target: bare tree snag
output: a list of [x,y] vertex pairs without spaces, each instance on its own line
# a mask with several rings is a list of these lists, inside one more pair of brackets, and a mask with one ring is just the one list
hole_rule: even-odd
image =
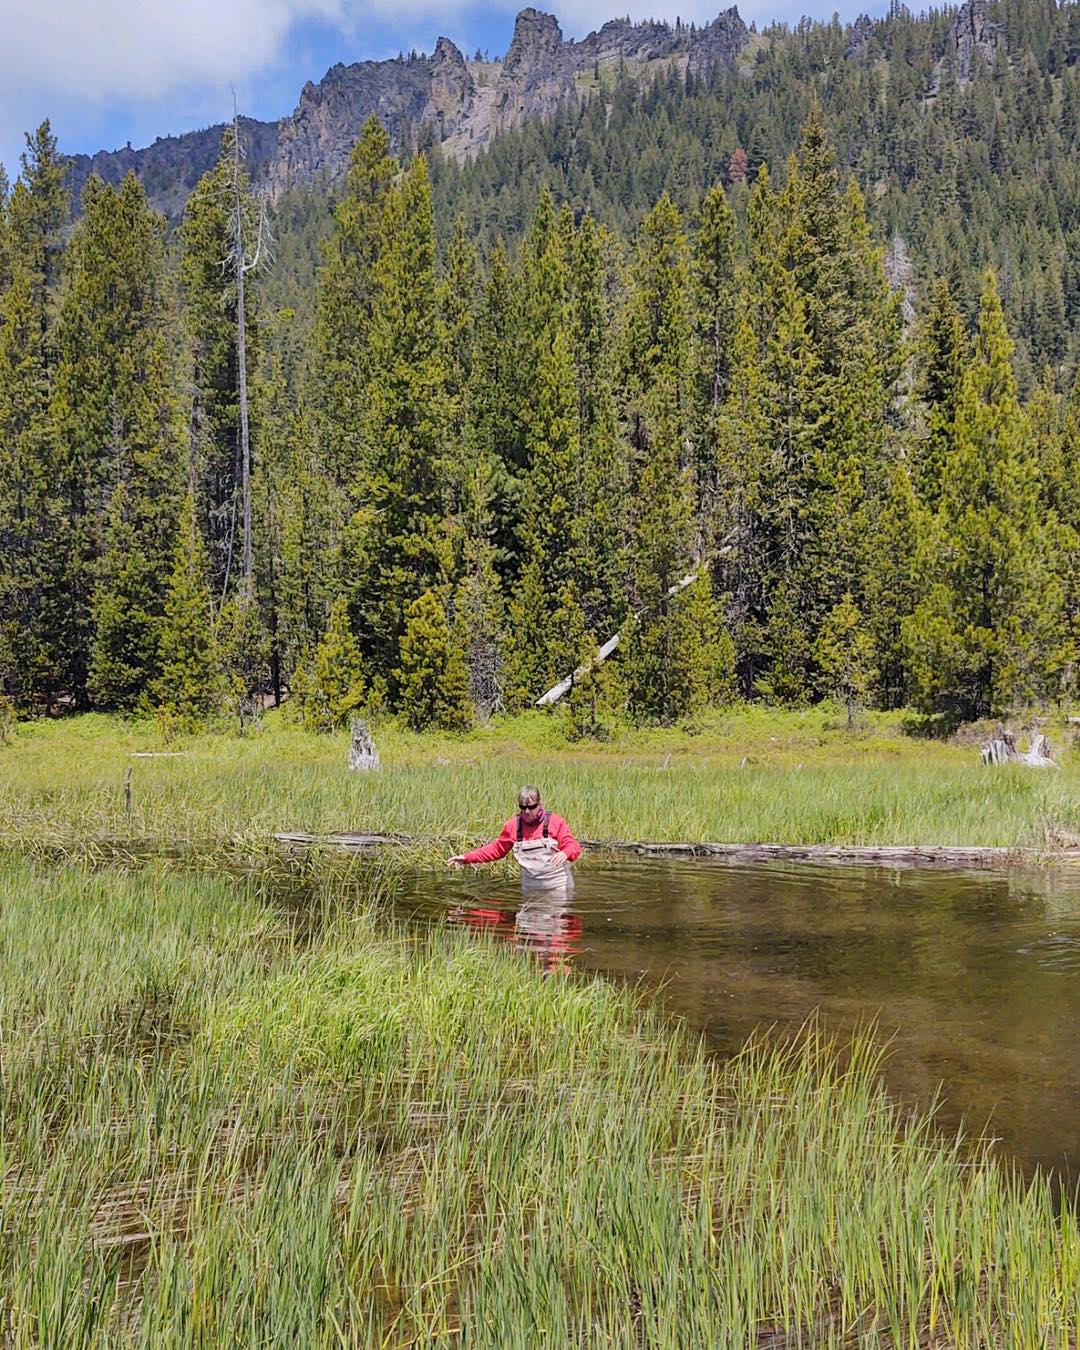
[[350,726],[351,733],[347,767],[352,771],[368,771],[380,768],[380,755],[362,719],[353,718]]
[[1002,765],[1008,763],[1017,763],[1032,767],[1060,767],[1051,757],[1051,747],[1047,738],[1040,733],[1033,736],[1028,750],[1022,753],[1017,749],[1015,734],[1004,729],[999,736],[984,742],[981,748],[981,762],[986,765]]
[[[616,633],[600,647],[595,657],[586,662],[538,698],[535,702],[535,707],[552,706],[573,688],[574,684],[609,657],[619,645],[621,634]],[[707,560],[702,560],[695,571],[683,577],[665,592],[665,598],[671,598],[696,581],[702,573]],[[721,557],[733,552],[733,546],[726,546],[718,551],[714,557]],[[643,609],[634,614],[633,618],[636,623],[649,611]]]

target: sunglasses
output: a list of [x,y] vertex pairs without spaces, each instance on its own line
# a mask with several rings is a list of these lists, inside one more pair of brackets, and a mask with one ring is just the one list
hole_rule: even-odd
[[524,803],[519,803],[520,810],[525,813],[530,813],[539,809],[542,803],[538,802]]

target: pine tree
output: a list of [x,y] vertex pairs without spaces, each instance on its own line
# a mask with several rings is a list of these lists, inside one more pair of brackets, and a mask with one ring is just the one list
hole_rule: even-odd
[[315,422],[302,398],[294,412],[290,429],[291,445],[279,488],[280,548],[278,563],[278,609],[280,617],[279,643],[286,674],[296,669],[302,652],[313,652],[326,625],[335,594],[343,588],[345,579],[335,562],[339,555],[335,534],[335,488],[326,475],[318,472]]
[[692,293],[694,394],[693,425],[698,505],[702,520],[702,534],[710,528],[717,503],[717,448],[719,411],[728,394],[735,320],[735,218],[722,186],[716,185],[707,193],[701,207],[692,253]]
[[904,620],[911,615],[922,597],[923,585],[930,572],[927,560],[932,541],[933,517],[917,498],[906,461],[897,460],[890,471],[874,525],[865,585],[865,622],[873,640],[873,659],[879,700],[886,708],[904,707],[909,695],[908,651],[904,636]]
[[621,663],[617,660],[597,661],[599,649],[594,639],[586,635],[578,665],[582,673],[576,676],[565,702],[568,737],[572,739],[607,740],[626,716],[627,696]]
[[1063,624],[1068,664],[1064,671],[1071,676],[1069,692],[1074,694],[1077,686],[1076,662],[1080,651],[1080,368],[1065,406],[1058,441],[1060,470],[1054,479],[1056,489],[1050,496],[1050,506],[1059,530],[1057,558],[1063,597]]
[[370,342],[372,366],[361,430],[363,448],[353,493],[359,506],[354,522],[354,612],[360,617],[361,642],[376,674],[388,677],[394,669],[405,610],[425,590],[446,580],[453,566],[453,543],[444,527],[448,406],[444,354],[438,342],[434,236],[426,162],[419,158],[388,197],[384,219],[385,241],[376,269],[376,291]]
[[212,622],[207,555],[195,517],[195,505],[189,494],[184,503],[177,528],[172,568],[159,636],[159,675],[150,695],[168,720],[187,727],[197,724],[219,710],[222,702],[220,667]]
[[462,470],[465,515],[469,537],[475,538],[478,527],[491,543],[500,578],[507,582],[516,579],[519,569],[516,555],[519,487],[518,478],[526,461],[524,407],[519,397],[519,320],[510,268],[502,244],[497,244],[488,262],[488,277],[482,293],[474,326],[470,376],[466,397],[467,411],[466,462]]
[[[438,287],[438,303],[440,331],[446,375],[448,444],[459,453],[450,458],[464,468],[472,458],[464,452],[464,443],[470,431],[468,426],[469,410],[468,398],[473,360],[473,328],[476,309],[478,282],[476,253],[466,233],[464,222],[459,217],[447,255],[444,271]],[[452,508],[459,513],[464,509],[466,488],[456,474],[452,487]]]
[[340,598],[332,605],[326,630],[312,657],[301,651],[293,678],[291,706],[293,713],[310,731],[331,732],[347,724],[349,718],[364,704],[365,686],[360,648],[351,627],[347,600]]
[[[698,684],[691,659],[693,648],[679,622],[679,605],[670,592],[694,569],[703,565],[694,555],[694,474],[684,455],[691,404],[690,329],[688,311],[688,245],[677,210],[666,196],[647,217],[638,247],[626,326],[625,382],[627,397],[624,413],[633,473],[631,539],[632,604],[640,616],[628,631],[622,662],[626,675],[630,708],[636,716],[671,721],[695,705]],[[712,607],[712,596],[701,591],[698,603],[703,610]]]
[[56,469],[67,507],[67,595],[70,614],[68,661],[70,688],[80,704],[89,695],[101,705],[132,709],[156,677],[157,631],[164,605],[167,576],[160,562],[160,542],[174,533],[181,479],[178,410],[168,355],[163,221],[150,210],[142,187],[130,173],[118,189],[91,177],[83,194],[83,215],[72,241],[68,262],[70,274],[57,327],[58,360],[51,413],[57,449]]
[[505,606],[495,562],[495,547],[481,535],[467,541],[462,573],[455,599],[454,645],[461,654],[467,672],[469,700],[481,721],[505,706],[504,684]]
[[216,638],[226,708],[242,733],[248,725],[258,720],[261,698],[268,685],[270,673],[270,636],[264,624],[256,598],[241,586],[221,608],[218,618]]
[[967,342],[961,314],[946,279],[940,278],[933,289],[930,307],[923,321],[917,344],[918,372],[918,393],[925,409],[927,425],[926,439],[917,446],[915,460],[916,487],[923,504],[935,511],[940,499],[943,471],[952,441],[961,378],[968,358]]
[[[236,268],[229,261],[234,251],[234,133],[231,125],[225,129],[217,166],[202,177],[187,203],[179,231],[179,278],[190,365],[189,444],[189,483],[209,552],[212,585],[215,595],[224,596],[242,568],[240,499],[242,464]],[[245,345],[247,360],[253,369],[257,363],[260,346],[257,296],[249,286],[245,296]],[[240,174],[244,240],[253,240],[259,224],[247,174]]]
[[569,331],[575,371],[580,449],[569,485],[575,521],[575,581],[580,593],[586,630],[610,636],[622,622],[626,589],[626,508],[628,491],[626,445],[618,435],[612,343],[610,339],[613,317],[608,292],[611,282],[605,253],[613,244],[589,216],[584,218],[573,245]]
[[6,200],[0,222],[5,283],[0,293],[0,692],[27,710],[39,700],[51,711],[64,684],[66,605],[64,577],[65,536],[62,498],[57,488],[49,412],[55,365],[53,328],[61,249],[61,233],[68,209],[64,166],[47,122],[28,141],[20,178]]
[[164,601],[161,591],[162,572],[156,550],[150,553],[131,499],[131,487],[122,480],[114,489],[103,529],[103,552],[96,571],[98,580],[92,596],[91,617],[93,636],[88,681],[90,695],[97,706],[127,712],[137,709],[159,673],[159,637]]
[[[844,191],[818,110],[812,110],[780,195],[774,197],[767,177],[760,176],[748,204],[747,323],[738,336],[731,400],[721,419],[721,473],[740,487],[731,501],[739,514],[724,517],[724,532],[734,533],[736,557],[723,568],[739,610],[740,668],[745,688],[749,669],[757,667],[756,687],[773,698],[797,702],[823,692],[823,674],[815,658],[815,638],[832,609],[850,592],[859,605],[868,564],[867,547],[877,498],[884,489],[883,448],[899,366],[898,306],[887,291],[880,252],[871,243],[861,196],[853,184]],[[747,468],[737,466],[738,446],[745,441],[751,448]]]
[[325,245],[319,274],[312,387],[309,392],[311,406],[318,414],[323,463],[333,482],[342,489],[352,484],[359,465],[361,446],[358,438],[365,411],[367,383],[373,372],[371,347],[376,299],[379,286],[378,266],[387,241],[385,210],[399,165],[390,153],[390,139],[377,117],[369,116],[353,149],[341,198],[335,212],[335,227]]
[[575,664],[576,648],[554,616],[564,588],[576,578],[578,518],[572,504],[573,486],[581,455],[576,392],[568,338],[562,326],[555,326],[550,349],[541,352],[528,442],[529,468],[524,484],[519,539],[520,552],[525,561],[520,580],[509,597],[509,673],[507,693],[511,708],[526,706]]
[[815,656],[828,688],[846,709],[848,731],[854,727],[856,711],[866,699],[876,674],[873,664],[873,640],[849,592],[830,612],[817,639]]
[[468,673],[452,641],[445,610],[436,593],[429,589],[409,605],[400,645],[400,666],[394,675],[399,691],[399,707],[406,724],[416,730],[422,730],[432,726],[451,731],[466,729],[472,720],[468,697]]
[[1060,584],[1049,564],[1044,525],[1040,517],[1038,467],[1028,447],[1011,364],[1012,349],[992,273],[984,286],[975,350],[961,380],[952,448],[944,465],[933,562],[934,585],[905,626],[917,698],[923,707],[963,719],[996,714],[1049,692],[1063,663]]

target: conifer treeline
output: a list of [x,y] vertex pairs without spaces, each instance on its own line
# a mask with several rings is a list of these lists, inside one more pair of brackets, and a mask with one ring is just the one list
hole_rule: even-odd
[[[793,29],[776,23],[755,37],[732,65],[719,64],[706,76],[685,76],[672,66],[608,69],[587,86],[592,97],[496,138],[484,152],[460,165],[450,158],[432,160],[436,210],[447,223],[461,214],[482,242],[519,237],[545,184],[560,201],[629,236],[664,191],[692,218],[710,185],[721,181],[738,195],[763,162],[778,170],[797,143],[811,104],[816,100],[842,165],[862,186],[876,235],[891,250],[890,267],[923,290],[935,276],[947,276],[968,322],[977,320],[983,273],[992,264],[1017,349],[1014,362],[1025,395],[1038,382],[1047,363],[1073,374],[1080,362],[1080,6],[1073,0],[989,0],[985,16],[1001,30],[997,53],[988,66],[977,52],[966,74],[951,66],[948,32],[956,12],[948,7],[917,14],[896,0],[875,23],[801,20]],[[296,227],[316,205],[291,201]]]
[[374,118],[358,142],[321,269],[311,331],[292,313],[247,312],[246,345],[258,368],[252,391],[255,596],[241,587],[236,289],[229,267],[228,148],[189,202],[170,267],[162,228],[134,177],[115,189],[92,179],[66,249],[63,171],[47,126],[30,140],[20,181],[3,195],[0,250],[0,691],[22,708],[156,708],[186,720],[229,708],[237,715],[286,688],[308,724],[332,728],[359,707],[395,709],[413,726],[461,727],[496,708],[521,709],[619,633],[618,655],[577,681],[570,698],[572,724],[587,733],[617,714],[667,721],[737,697],[913,704],[960,719],[1075,694],[1080,607],[1080,388],[1062,399],[1049,375],[1022,407],[995,278],[987,273],[977,328],[970,332],[950,284],[939,280],[925,311],[905,327],[900,296],[889,289],[857,185],[843,176],[815,111],[777,187],[764,166],[741,202],[716,185],[688,221],[664,195],[628,241],[542,195],[521,248],[478,252],[460,224],[439,256],[426,158],[399,165]]

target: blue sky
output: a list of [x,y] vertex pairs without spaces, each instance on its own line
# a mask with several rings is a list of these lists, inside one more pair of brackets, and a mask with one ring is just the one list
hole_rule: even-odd
[[[243,113],[269,120],[291,112],[305,80],[318,80],[333,63],[390,57],[402,50],[430,51],[439,35],[449,36],[470,56],[477,46],[501,57],[509,43],[518,4],[511,0],[478,6],[463,0],[365,0],[127,0],[0,0],[0,160],[14,177],[25,132],[49,116],[63,149],[72,152],[146,145],[156,137],[217,123],[231,115],[233,88]],[[570,0],[552,7],[568,37],[580,37],[615,15],[709,21],[723,5],[715,0],[632,0]],[[745,21],[797,20],[803,12],[826,18],[837,10],[847,20],[863,10],[883,13],[886,1],[796,4],[794,0],[749,0],[739,6]]]

